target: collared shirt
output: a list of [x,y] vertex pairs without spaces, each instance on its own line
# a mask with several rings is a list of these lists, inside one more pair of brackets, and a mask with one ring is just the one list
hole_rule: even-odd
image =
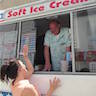
[[52,62],[53,70],[59,71],[60,69],[60,61],[63,60],[64,60],[64,55],[66,52],[66,47],[70,46],[71,44],[71,35],[68,28],[62,28],[61,27],[60,32],[58,35],[54,35],[50,30],[48,30],[45,36],[44,46],[45,45],[49,47],[51,52],[51,56]]

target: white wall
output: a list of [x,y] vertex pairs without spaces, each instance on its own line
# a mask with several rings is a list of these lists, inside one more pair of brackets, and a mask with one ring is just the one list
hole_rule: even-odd
[[[55,91],[53,96],[96,96],[96,78],[95,74],[94,76],[87,76],[83,75],[85,76],[80,75],[82,76],[78,75],[56,75],[56,77],[57,77],[61,79],[61,87],[59,88]],[[45,94],[49,87],[49,79],[53,79],[53,77],[55,77],[54,75],[33,75],[30,81],[36,86],[38,86],[38,90],[39,89],[41,93]],[[0,85],[0,90],[2,90],[2,88],[4,92],[4,87],[6,89],[7,87],[9,92],[10,90],[7,86],[6,88],[6,84],[1,86],[1,82]]]
[[[57,75],[56,77],[60,78],[61,80],[61,87],[56,90],[53,96],[96,96],[96,76],[88,76],[72,75]],[[50,75],[40,75],[42,76],[38,75],[34,75],[36,76],[32,76],[31,81],[31,83],[33,83],[38,86],[38,87],[41,92],[42,93],[46,93],[46,90],[48,90],[49,84],[49,79],[51,79],[56,76]]]

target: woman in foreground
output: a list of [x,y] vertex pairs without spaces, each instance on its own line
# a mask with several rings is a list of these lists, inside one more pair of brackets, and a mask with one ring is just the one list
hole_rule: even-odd
[[[13,96],[40,96],[38,90],[36,90],[36,88],[31,84],[30,84],[29,80],[31,76],[34,71],[34,69],[28,57],[28,47],[25,45],[23,49],[23,56],[26,63],[26,67],[20,60],[13,60],[9,61],[9,64],[3,65],[1,67],[1,75],[0,73],[1,78],[0,78],[2,81],[6,81],[7,80],[8,82],[8,79],[11,79],[12,81],[11,87],[12,93]],[[46,94],[46,96],[52,96],[52,94],[58,86],[60,81],[60,80],[56,78],[55,77],[53,81],[50,80],[50,87]]]

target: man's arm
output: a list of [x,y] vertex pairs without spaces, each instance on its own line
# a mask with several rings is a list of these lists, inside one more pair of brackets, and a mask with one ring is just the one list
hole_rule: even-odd
[[28,57],[28,46],[26,45],[24,45],[23,52],[24,59],[26,63],[26,65],[28,72],[26,77],[27,79],[31,77],[31,76],[34,71],[33,65],[32,64]]
[[45,70],[51,71],[49,70],[51,69],[50,58],[49,47],[45,45],[44,50],[45,63]]

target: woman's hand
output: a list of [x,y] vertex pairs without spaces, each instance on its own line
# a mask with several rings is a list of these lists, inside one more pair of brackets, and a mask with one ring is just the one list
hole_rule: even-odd
[[48,91],[46,96],[52,96],[52,94],[60,85],[60,79],[59,79],[55,77],[53,80],[50,80],[50,87]]
[[52,80],[50,80],[50,90],[53,92],[59,87],[60,83],[60,79],[59,79],[55,77],[52,82]]
[[26,45],[24,45],[23,50],[23,55],[24,57],[28,56],[28,46]]

